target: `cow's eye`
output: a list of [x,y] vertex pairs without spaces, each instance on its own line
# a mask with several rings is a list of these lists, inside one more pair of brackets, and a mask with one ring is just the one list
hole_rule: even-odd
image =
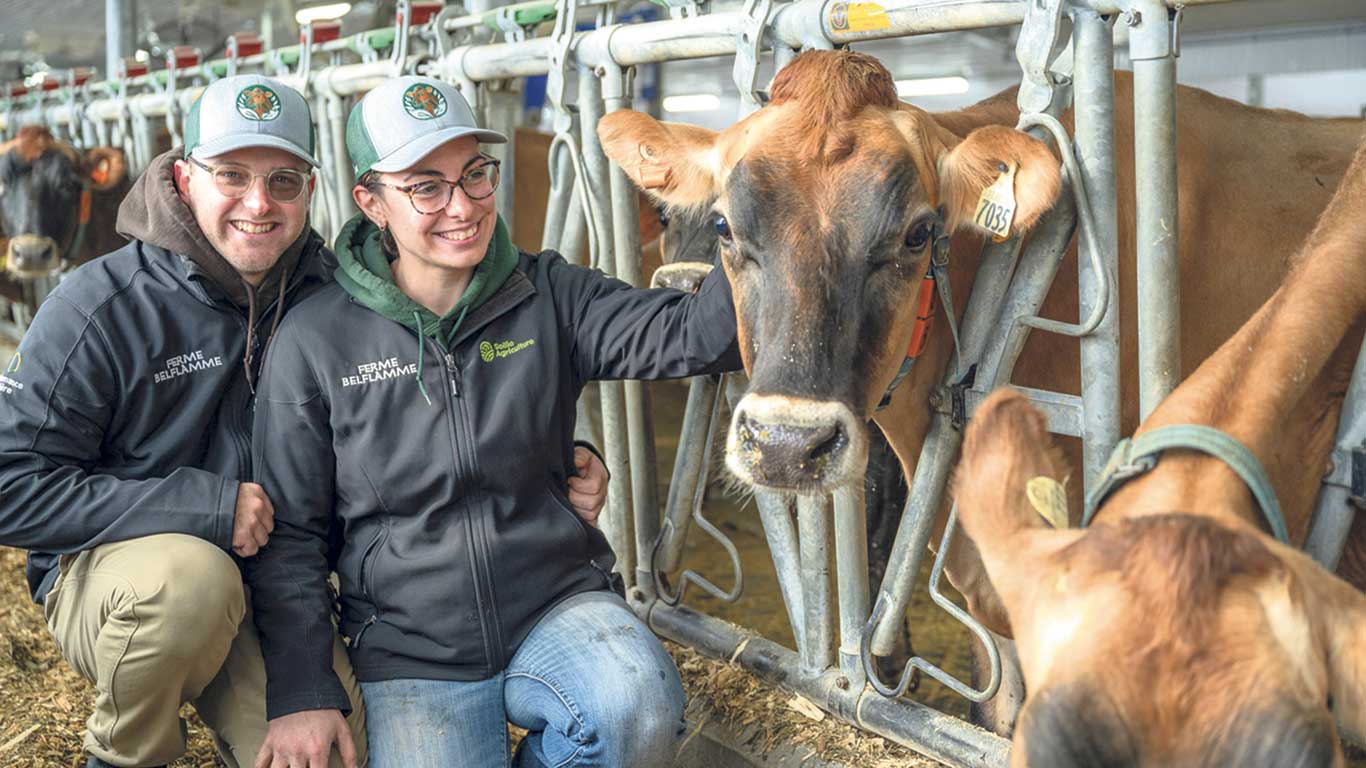
[[718,214],[715,218],[715,226],[718,236],[724,241],[728,243],[732,241],[732,234],[729,223],[725,217]]
[[666,209],[661,206],[657,206],[656,209],[658,220],[661,226],[667,228],[669,224],[670,218]]
[[905,244],[908,249],[914,252],[918,252],[922,250],[929,244],[932,234],[932,230],[931,223],[927,221],[921,221],[912,226],[905,239]]

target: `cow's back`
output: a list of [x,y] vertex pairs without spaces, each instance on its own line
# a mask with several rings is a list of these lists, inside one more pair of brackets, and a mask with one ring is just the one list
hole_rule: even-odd
[[[1178,91],[1178,155],[1182,377],[1190,373],[1236,331],[1277,288],[1288,270],[1289,260],[1331,198],[1358,147],[1366,120],[1310,118],[1290,111],[1252,108],[1198,89],[1182,87]],[[1116,165],[1118,205],[1122,431],[1130,434],[1138,424],[1137,319],[1132,77],[1125,71],[1116,73]],[[1079,347],[1074,339],[1033,332],[1015,371],[1015,383],[1075,393],[1080,391]],[[1076,247],[1067,256],[1042,311],[1045,316],[1071,320],[1077,319]]]

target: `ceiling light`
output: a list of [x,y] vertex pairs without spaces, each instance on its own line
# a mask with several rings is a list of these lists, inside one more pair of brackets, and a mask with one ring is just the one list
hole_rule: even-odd
[[662,105],[663,111],[676,113],[713,111],[718,109],[720,105],[719,97],[711,94],[688,94],[664,97]]
[[966,93],[969,89],[969,83],[965,78],[957,76],[941,77],[900,80],[895,82],[898,95],[903,98],[950,95]]
[[299,9],[295,14],[295,20],[301,26],[317,21],[330,21],[341,17],[350,12],[352,5],[348,2],[341,2],[307,6]]

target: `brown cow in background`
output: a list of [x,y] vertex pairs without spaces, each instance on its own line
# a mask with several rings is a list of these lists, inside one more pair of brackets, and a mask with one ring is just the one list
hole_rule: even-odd
[[[1032,507],[1027,486],[1038,478],[1066,479],[1069,470],[1050,446],[1042,416],[1019,394],[1001,389],[985,402],[967,433],[955,488],[960,514],[1008,611],[1029,691],[1011,752],[1014,766],[1330,766],[1343,761],[1335,727],[1358,739],[1366,733],[1366,572],[1345,568],[1344,581],[1320,569],[1308,556],[1266,535],[1261,511],[1243,480],[1223,461],[1195,451],[1168,449],[1153,468],[1113,492],[1088,530],[1053,530]],[[1280,288],[1252,318],[1142,423],[1138,434],[1181,423],[1212,426],[1246,445],[1268,474],[1296,545],[1302,544],[1366,322],[1366,145]],[[1366,556],[1366,533],[1357,525],[1348,541],[1349,563]]]
[[[60,269],[71,268],[120,246],[124,241],[115,232],[114,224],[118,206],[130,187],[123,151],[103,146],[82,152],[56,139],[42,126],[31,125],[21,128],[14,140],[0,145],[0,252],[5,265],[0,280],[0,296],[17,302],[22,300],[21,280],[55,275]],[[85,230],[77,250],[77,241],[81,217],[86,217]]]

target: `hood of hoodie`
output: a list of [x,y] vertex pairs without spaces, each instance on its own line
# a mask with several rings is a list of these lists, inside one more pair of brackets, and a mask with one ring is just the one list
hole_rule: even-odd
[[501,215],[497,217],[493,237],[482,261],[477,265],[465,291],[452,308],[440,317],[405,294],[396,285],[390,263],[380,244],[380,230],[361,213],[345,224],[338,236],[334,248],[339,265],[334,277],[344,290],[364,306],[389,319],[409,327],[447,347],[466,315],[484,303],[501,288],[517,267],[518,253]]
[[203,234],[192,211],[181,199],[175,186],[174,161],[183,157],[183,149],[178,147],[156,157],[134,184],[119,208],[116,224],[118,234],[159,247],[188,258],[217,290],[239,307],[246,308],[256,303],[256,297],[273,297],[279,289],[280,282],[293,272],[308,241],[311,229],[306,224],[299,236],[287,249],[259,286],[253,287],[216,250]]

